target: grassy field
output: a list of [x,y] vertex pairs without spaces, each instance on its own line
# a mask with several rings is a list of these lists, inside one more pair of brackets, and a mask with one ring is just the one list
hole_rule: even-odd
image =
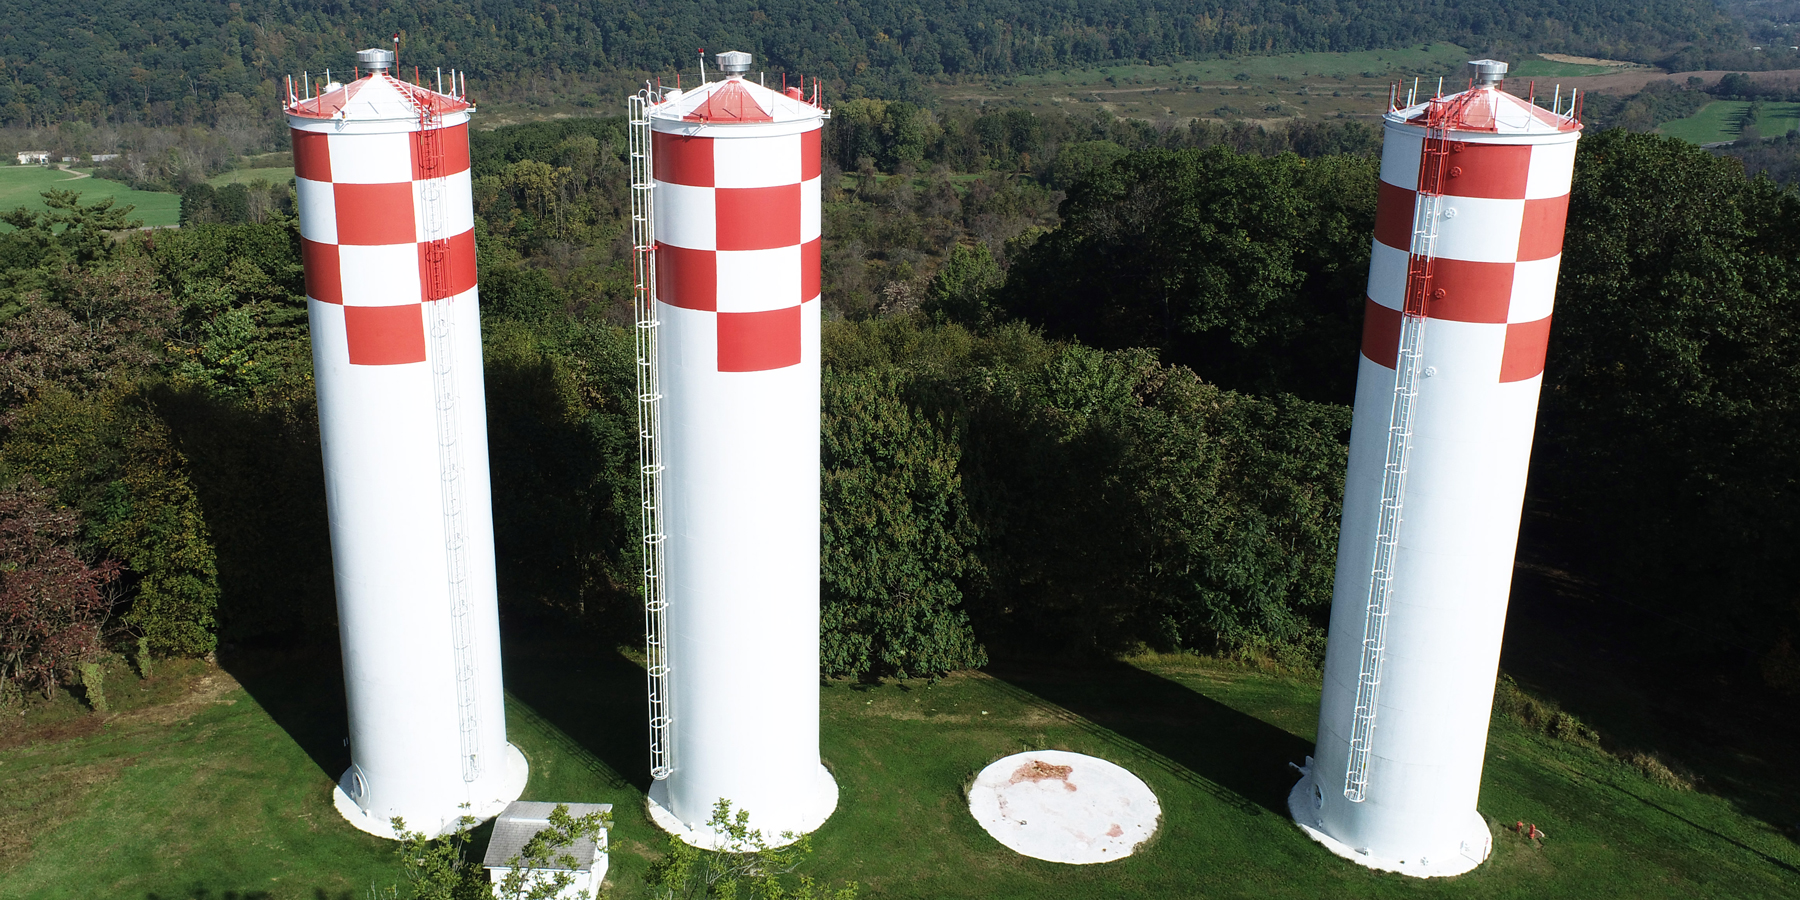
[[276,184],[283,184],[291,181],[294,177],[295,169],[290,165],[271,167],[250,167],[231,170],[209,178],[208,183],[216,187],[236,183],[249,183],[260,181]]
[[[91,177],[77,171],[51,169],[39,166],[0,166],[0,210],[9,210],[21,207],[43,209],[40,193],[53,188],[80,191],[85,203],[106,197],[114,197],[119,205],[130,204],[136,206],[132,217],[141,219],[146,226],[173,226],[179,221],[179,196],[175,194],[133,190],[120,183]],[[1,230],[11,226],[0,225]]]
[[[1063,105],[1071,111],[1095,106],[1121,116],[1144,119],[1205,119],[1262,121],[1347,116],[1374,118],[1384,112],[1391,84],[1419,79],[1420,90],[1435,90],[1441,76],[1446,92],[1466,86],[1465,64],[1473,54],[1456,44],[1438,43],[1407,48],[1349,53],[1305,53],[1185,62],[1159,66],[1117,66],[1017,76],[993,81],[939,86],[935,91],[946,103],[999,104],[1043,108]],[[1518,62],[1513,68],[1514,77],[1566,77],[1617,72],[1617,67],[1557,62],[1533,57]]]
[[[1747,101],[1712,101],[1693,116],[1663,124],[1658,130],[1662,133],[1698,144],[1735,140],[1740,137],[1743,116],[1751,104]],[[1800,103],[1765,102],[1757,127],[1764,138],[1782,135],[1800,126]]]
[[[1284,677],[1183,656],[1092,666],[1002,664],[935,684],[822,684],[824,756],[843,792],[838,811],[816,837],[811,872],[828,879],[857,879],[866,898],[1159,898],[1207,896],[1306,897],[1792,897],[1800,854],[1792,840],[1718,796],[1661,787],[1612,757],[1496,722],[1482,797],[1483,811],[1493,823],[1534,822],[1551,836],[1538,844],[1497,826],[1495,858],[1471,875],[1425,883],[1366,871],[1334,858],[1302,836],[1285,816],[1284,797],[1311,742],[1317,703],[1316,677]],[[0,897],[277,898],[352,900],[397,880],[391,845],[350,829],[329,806],[329,786],[344,766],[342,693],[335,660],[295,656],[232,660],[143,680],[115,665],[112,714],[88,714],[67,694],[1,734]],[[643,814],[642,670],[623,655],[570,639],[544,639],[508,645],[509,733],[533,763],[526,799],[612,802],[616,811],[610,898],[644,897],[642,874],[663,840]],[[962,789],[983,766],[1002,755],[1037,747],[1070,749],[1112,759],[1144,777],[1163,803],[1163,829],[1139,855],[1105,866],[1066,867],[1016,856],[988,837],[967,814]]]

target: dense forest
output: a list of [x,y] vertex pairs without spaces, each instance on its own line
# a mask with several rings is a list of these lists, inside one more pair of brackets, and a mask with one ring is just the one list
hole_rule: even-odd
[[0,8],[9,26],[0,33],[0,125],[34,126],[60,122],[240,125],[276,101],[283,76],[347,65],[354,50],[403,35],[402,63],[467,68],[479,97],[536,100],[615,94],[641,74],[691,70],[696,47],[749,49],[768,68],[824,78],[834,96],[917,100],[921,79],[953,79],[1125,62],[1308,51],[1354,51],[1452,39],[1478,52],[1557,51],[1661,63],[1671,70],[1782,67],[1794,58],[1782,45],[1751,53],[1743,28],[1713,4],[1663,0],[1473,4],[1428,0],[1298,3],[1282,0],[1214,0],[1194,5],[1161,0],[985,0],[904,4],[719,2],[656,10],[619,0],[521,3],[475,0],[430,4],[298,5],[280,0],[106,0],[68,6],[8,0]]
[[[833,675],[922,677],[981,664],[990,652],[1083,654],[1154,646],[1316,665],[1331,589],[1362,292],[1375,208],[1375,133],[1365,126],[1154,128],[1105,116],[1041,118],[1019,111],[932,116],[905,102],[843,102],[827,136],[823,518],[826,666]],[[206,654],[215,647],[330,642],[336,631],[297,233],[287,187],[191,189],[180,231],[128,232],[129,213],[57,192],[45,212],[14,211],[0,245],[0,527],[10,536],[0,592],[7,685],[46,690],[105,647],[170,656]],[[1790,324],[1800,312],[1800,195],[1681,142],[1615,130],[1587,136],[1579,154],[1526,526],[1582,548],[1585,572],[1629,598],[1648,648],[1706,659],[1771,688],[1800,691],[1800,608],[1786,579],[1788,549],[1800,536],[1793,472],[1800,471],[1800,351]],[[638,640],[635,442],[622,120],[568,119],[474,134],[473,152],[502,613],[631,644]]]

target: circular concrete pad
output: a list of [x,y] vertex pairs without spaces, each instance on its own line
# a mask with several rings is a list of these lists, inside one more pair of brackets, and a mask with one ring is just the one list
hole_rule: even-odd
[[1159,801],[1144,782],[1130,772],[1106,760],[1066,751],[1046,750],[1010,755],[988,766],[977,777],[969,793],[970,812],[991,836],[1012,850],[1037,859],[1070,864],[1103,863],[1128,856],[1157,830],[1161,814]]

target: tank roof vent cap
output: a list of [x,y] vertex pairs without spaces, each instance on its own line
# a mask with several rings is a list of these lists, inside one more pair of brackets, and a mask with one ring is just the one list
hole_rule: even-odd
[[726,51],[716,54],[717,63],[720,70],[729,75],[742,75],[750,71],[752,63],[752,54],[741,51]]
[[1472,60],[1468,64],[1470,72],[1474,85],[1478,87],[1491,87],[1499,84],[1504,80],[1508,70],[1508,63],[1491,59]]
[[356,55],[357,65],[372,74],[389,70],[395,64],[395,54],[393,50],[378,48],[370,48],[358,51]]

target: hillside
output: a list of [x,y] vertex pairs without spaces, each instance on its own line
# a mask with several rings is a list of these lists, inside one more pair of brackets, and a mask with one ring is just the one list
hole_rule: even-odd
[[1111,63],[1318,51],[1353,51],[1452,40],[1478,51],[1549,50],[1644,61],[1743,44],[1742,30],[1714,6],[1671,0],[1597,0],[1577,6],[1548,0],[1485,4],[1432,0],[1302,3],[1292,0],[985,0],[858,4],[806,4],[748,0],[713,0],[686,13],[617,0],[511,1],[463,0],[427,5],[296,4],[285,0],[113,0],[63,5],[5,0],[0,6],[9,26],[0,36],[0,125],[31,126],[70,120],[185,124],[248,111],[275,98],[281,76],[348,65],[352,50],[403,34],[403,64],[456,65],[470,70],[478,93],[565,97],[593,91],[597,79],[622,87],[639,73],[691,68],[694,47],[752,50],[769,69],[822,76],[834,91],[894,97],[917,94],[923,81],[1086,67]]

